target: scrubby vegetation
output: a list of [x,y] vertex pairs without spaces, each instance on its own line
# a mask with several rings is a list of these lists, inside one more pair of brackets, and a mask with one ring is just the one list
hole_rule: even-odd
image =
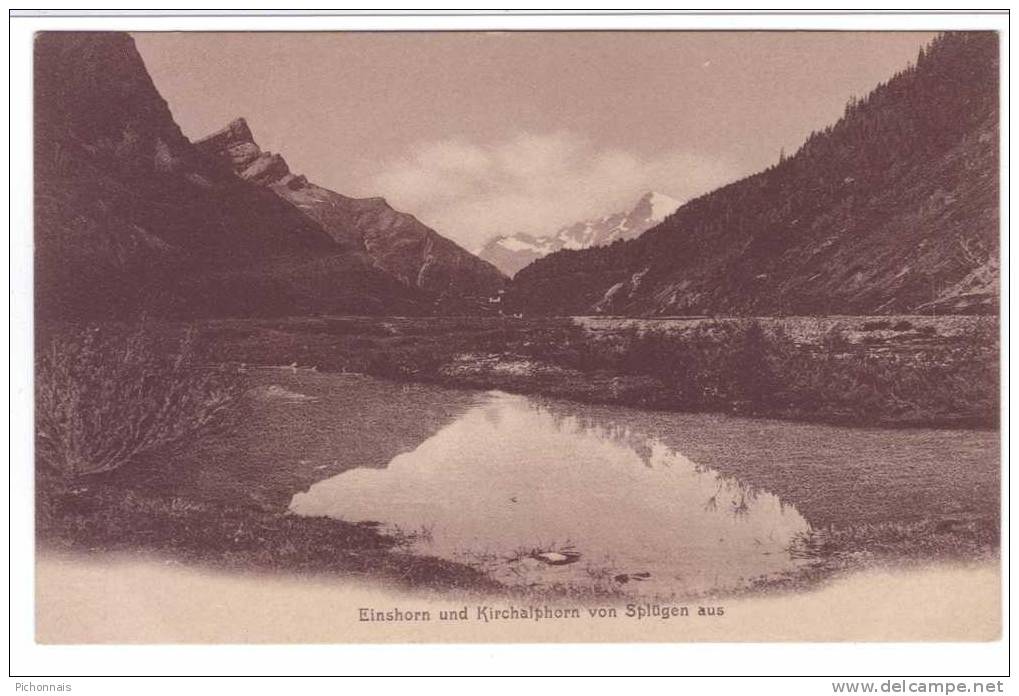
[[239,393],[238,382],[227,369],[201,364],[194,331],[188,330],[172,345],[164,345],[144,327],[129,329],[92,326],[59,331],[48,336],[37,355],[36,380],[36,436],[38,461],[44,472],[70,479],[113,471],[147,453],[167,449],[202,436],[224,424]]
[[951,342],[917,351],[889,350],[886,340],[851,342],[843,329],[829,331],[818,344],[799,344],[780,328],[768,333],[755,319],[722,323],[702,323],[683,333],[631,329],[613,337],[589,343],[572,355],[574,367],[584,372],[610,369],[613,373],[651,376],[661,381],[662,389],[651,404],[689,410],[720,410],[791,417],[813,417],[850,422],[977,423],[992,424],[996,418],[998,397],[998,365],[995,330],[991,326],[962,342]]
[[935,320],[846,318],[805,335],[801,325],[813,319],[724,319],[681,322],[642,320],[611,329],[593,330],[568,319],[463,318],[409,319],[308,318],[295,320],[216,322],[204,326],[220,351],[246,363],[311,365],[324,370],[359,372],[392,379],[550,395],[584,401],[686,411],[714,411],[863,425],[932,425],[996,427],[999,395],[997,322],[992,318],[970,318],[963,329],[948,330],[951,320]]

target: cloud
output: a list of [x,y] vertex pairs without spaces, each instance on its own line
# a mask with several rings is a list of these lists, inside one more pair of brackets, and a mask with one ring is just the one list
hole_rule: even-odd
[[394,207],[412,213],[427,224],[471,250],[477,250],[492,236],[520,233],[547,234],[566,224],[624,209],[645,192],[652,189],[684,201],[736,178],[739,173],[731,164],[690,151],[676,149],[645,158],[623,149],[603,148],[574,133],[563,131],[548,133],[522,133],[504,141],[486,146],[457,139],[419,144],[403,159],[385,163],[370,183],[377,195],[384,195]]

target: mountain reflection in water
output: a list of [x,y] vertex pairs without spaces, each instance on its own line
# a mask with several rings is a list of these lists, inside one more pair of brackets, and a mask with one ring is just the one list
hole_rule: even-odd
[[[661,442],[624,425],[586,422],[578,416],[558,414],[553,405],[492,391],[484,404],[471,408],[413,450],[397,456],[383,469],[355,468],[319,482],[293,498],[291,509],[300,515],[333,516],[352,521],[378,521],[411,537],[416,551],[481,565],[500,580],[515,584],[564,583],[667,595],[738,586],[755,577],[793,569],[797,563],[786,550],[795,536],[809,529],[801,514],[775,496],[700,466]],[[540,552],[561,552],[578,562],[550,565]]]

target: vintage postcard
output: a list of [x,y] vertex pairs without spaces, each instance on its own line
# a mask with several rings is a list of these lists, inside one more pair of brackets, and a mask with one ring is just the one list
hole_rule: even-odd
[[33,37],[35,637],[39,644],[828,641],[997,641],[1002,636],[1000,373],[1000,34],[993,31],[47,31]]

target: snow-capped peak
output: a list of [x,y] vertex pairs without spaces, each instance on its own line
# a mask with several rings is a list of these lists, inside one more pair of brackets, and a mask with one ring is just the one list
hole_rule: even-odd
[[577,250],[610,244],[617,241],[633,239],[660,222],[679,207],[680,202],[664,194],[650,191],[643,195],[629,211],[594,218],[562,227],[553,234],[534,236],[523,234],[492,238],[478,256],[492,263],[511,276],[523,267],[536,259],[562,249]]

